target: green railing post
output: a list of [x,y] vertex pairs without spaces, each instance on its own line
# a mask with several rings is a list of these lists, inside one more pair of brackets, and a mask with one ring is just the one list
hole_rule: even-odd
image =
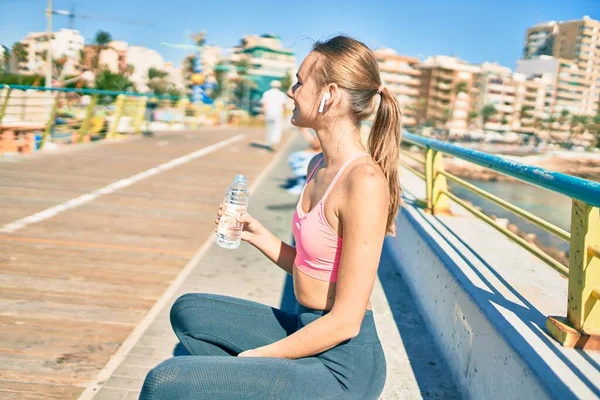
[[58,106],[60,93],[57,93],[50,112],[47,123],[42,136],[39,148],[40,150],[43,149],[48,137],[51,133],[53,126],[54,126],[56,113]]
[[90,102],[86,108],[86,113],[79,130],[78,136],[77,143],[81,143],[89,129],[90,120],[94,112],[97,102],[97,95],[93,95]]
[[584,202],[574,199],[572,202],[568,294],[567,318],[549,317],[546,324],[548,330],[554,338],[564,346],[581,348],[593,350],[600,350],[600,300],[598,295],[600,291],[600,208],[594,207]]
[[134,126],[133,133],[135,134],[139,134],[141,130],[141,125],[145,118],[145,114],[146,106],[148,98],[144,96],[145,97],[140,97],[138,105],[137,114],[135,115],[134,122]]
[[113,139],[117,137],[118,126],[122,115],[124,110],[125,96],[121,94],[117,96],[115,107],[115,113],[112,125],[107,136],[107,138]]
[[6,111],[6,109],[8,105],[9,100],[12,89],[13,88],[8,88],[4,100],[0,109],[0,123],[1,123]]

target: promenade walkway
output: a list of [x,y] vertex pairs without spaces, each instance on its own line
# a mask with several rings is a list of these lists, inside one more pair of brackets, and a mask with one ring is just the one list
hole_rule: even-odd
[[[246,173],[253,191],[250,212],[281,238],[291,238],[291,217],[297,199],[278,187],[288,175],[287,153],[303,147],[302,139],[293,136],[277,156],[251,144],[261,140],[261,130],[218,128],[187,132],[158,133],[155,137],[79,146],[61,152],[0,159],[0,397],[9,399],[44,398],[137,399],[143,378],[148,370],[166,358],[183,354],[168,323],[169,306],[183,292],[209,292],[237,296],[292,311],[295,305],[290,277],[247,244],[232,252],[213,245],[212,233],[215,208],[235,173]],[[388,360],[388,378],[382,399],[460,398],[446,364],[440,356],[386,248],[372,298],[378,330]]]

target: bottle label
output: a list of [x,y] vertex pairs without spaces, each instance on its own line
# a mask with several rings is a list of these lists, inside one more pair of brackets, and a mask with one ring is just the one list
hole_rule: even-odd
[[223,215],[222,215],[217,229],[217,233],[223,235],[227,237],[234,237],[240,235],[244,224],[238,222],[236,219],[239,216],[243,215],[246,211],[246,205],[241,205],[229,204],[225,203],[223,211]]

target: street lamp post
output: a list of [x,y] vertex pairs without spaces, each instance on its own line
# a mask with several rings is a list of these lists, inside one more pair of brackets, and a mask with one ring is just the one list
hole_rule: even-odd
[[45,85],[46,88],[52,88],[52,61],[53,57],[52,52],[52,17],[53,11],[52,4],[52,0],[48,0],[48,6],[46,11],[47,19],[47,42],[48,46],[47,53],[47,59]]

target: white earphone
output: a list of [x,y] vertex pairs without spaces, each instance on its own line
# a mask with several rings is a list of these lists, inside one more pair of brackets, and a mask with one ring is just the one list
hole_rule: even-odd
[[328,91],[327,93],[324,93],[321,99],[320,105],[318,111],[320,113],[322,113],[324,110],[325,102],[331,98],[331,96]]

